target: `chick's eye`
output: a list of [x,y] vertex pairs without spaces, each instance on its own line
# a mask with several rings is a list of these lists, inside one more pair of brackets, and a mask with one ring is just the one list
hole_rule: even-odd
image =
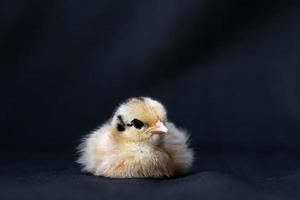
[[144,123],[141,121],[137,119],[133,119],[131,122],[131,126],[132,124],[135,128],[140,129],[144,126]]

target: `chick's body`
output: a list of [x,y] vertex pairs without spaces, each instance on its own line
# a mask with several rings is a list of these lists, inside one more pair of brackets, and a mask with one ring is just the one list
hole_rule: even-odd
[[85,138],[83,142],[79,147],[80,153],[80,157],[78,161],[83,167],[84,171],[90,172],[97,176],[103,176],[115,178],[152,177],[157,177],[172,176],[184,173],[191,167],[193,159],[193,152],[188,146],[187,142],[188,138],[185,132],[179,129],[172,123],[167,121],[165,108],[158,102],[152,99],[147,98],[133,98],[120,105],[111,120]]

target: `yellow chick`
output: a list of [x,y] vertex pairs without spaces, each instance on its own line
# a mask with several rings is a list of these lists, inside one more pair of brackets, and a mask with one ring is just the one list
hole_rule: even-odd
[[111,119],[106,123],[85,138],[79,147],[80,156],[77,162],[81,164],[83,171],[89,172],[97,176],[102,176],[114,178],[127,178],[150,177],[154,178],[165,177],[169,177],[187,172],[191,166],[193,161],[193,152],[187,145],[188,137],[184,130],[179,129],[172,123],[167,120],[166,111],[163,105],[157,101],[147,97],[139,97],[137,98],[132,98],[120,105]]

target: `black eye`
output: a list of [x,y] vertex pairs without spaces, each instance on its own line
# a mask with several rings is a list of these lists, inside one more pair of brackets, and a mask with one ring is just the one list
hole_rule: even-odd
[[141,121],[137,119],[133,119],[131,122],[131,126],[132,124],[135,128],[140,129],[144,126],[144,123]]

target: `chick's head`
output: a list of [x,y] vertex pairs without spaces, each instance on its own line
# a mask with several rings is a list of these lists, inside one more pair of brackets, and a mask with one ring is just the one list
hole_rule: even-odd
[[166,111],[163,105],[157,101],[147,97],[141,97],[137,98],[132,98],[128,100],[124,103],[120,105],[113,117],[112,122],[112,127],[116,136],[120,139],[124,141],[133,142],[142,142],[156,143],[163,135],[168,133],[168,129],[166,128],[165,123],[167,120]]

